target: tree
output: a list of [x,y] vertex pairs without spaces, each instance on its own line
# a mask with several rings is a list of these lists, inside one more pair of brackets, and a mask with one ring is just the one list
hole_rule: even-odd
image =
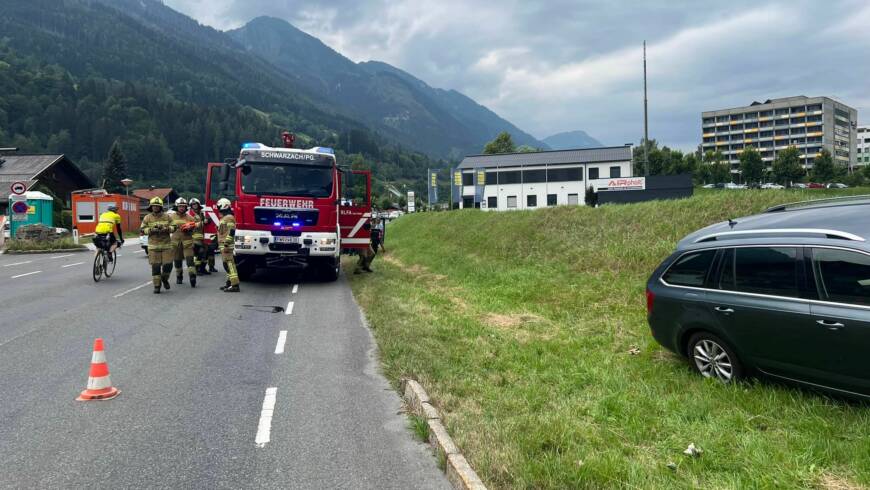
[[381,209],[383,210],[392,207],[392,202],[389,197],[384,197],[381,202]]
[[511,153],[516,152],[516,147],[509,132],[503,131],[493,140],[486,144],[484,150],[484,154]]
[[708,151],[704,156],[704,162],[709,171],[710,182],[715,183],[731,182],[731,177],[730,164],[725,161],[722,153],[718,151]]
[[110,149],[106,160],[104,164],[102,179],[103,185],[108,192],[115,193],[123,191],[122,179],[127,178],[127,161],[121,149],[120,142],[116,139],[113,143]]
[[765,166],[762,160],[760,153],[750,146],[745,148],[740,154],[739,158],[740,162],[740,168],[744,183],[749,184],[760,182],[764,174]]
[[822,149],[820,156],[816,157],[813,162],[813,167],[811,173],[811,179],[816,182],[829,182],[835,179],[838,173],[834,162],[830,153],[827,149]]
[[528,145],[522,145],[518,147],[517,147],[515,151],[521,153],[527,153],[543,151],[539,149],[532,147]]
[[789,146],[786,150],[780,151],[777,155],[772,167],[773,181],[790,187],[792,182],[800,179],[805,175],[805,171],[800,163],[799,156],[799,150],[794,146]]

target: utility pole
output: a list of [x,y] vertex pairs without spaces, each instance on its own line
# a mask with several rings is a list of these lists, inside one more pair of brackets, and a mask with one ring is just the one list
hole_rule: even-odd
[[646,56],[646,43],[644,39],[643,46],[643,71],[644,93],[644,144],[643,142],[644,150],[644,175],[649,176],[648,142],[648,111],[647,88],[647,79]]

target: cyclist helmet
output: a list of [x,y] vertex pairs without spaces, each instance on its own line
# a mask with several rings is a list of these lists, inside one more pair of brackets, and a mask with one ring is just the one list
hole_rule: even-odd
[[176,199],[174,204],[175,204],[176,207],[183,206],[187,206],[187,204],[188,204],[186,199],[182,197],[180,197]]
[[118,207],[116,205],[112,205],[108,207],[107,210],[112,212],[116,212],[118,211]]
[[226,198],[223,198],[219,199],[216,205],[218,210],[221,211],[225,211],[230,209],[231,207],[231,202]]
[[162,208],[164,205],[163,200],[159,197],[154,196],[149,202],[149,207],[156,206],[158,206]]
[[189,204],[191,207],[195,204],[199,206],[201,206],[201,202],[196,198],[192,198],[189,200]]

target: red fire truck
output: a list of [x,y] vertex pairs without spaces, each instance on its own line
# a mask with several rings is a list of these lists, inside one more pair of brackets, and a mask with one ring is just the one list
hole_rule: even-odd
[[369,171],[352,170],[338,165],[332,148],[316,147],[307,150],[293,148],[293,135],[283,133],[284,148],[269,147],[259,143],[243,143],[239,158],[221,163],[208,163],[204,210],[206,214],[205,238],[207,242],[214,240],[219,219],[215,205],[218,199],[226,196],[232,203],[237,225],[234,248],[237,267],[241,279],[249,278],[259,267],[290,267],[316,270],[326,280],[337,280],[340,270],[340,254],[342,250],[366,248],[370,240],[371,200],[371,176]]

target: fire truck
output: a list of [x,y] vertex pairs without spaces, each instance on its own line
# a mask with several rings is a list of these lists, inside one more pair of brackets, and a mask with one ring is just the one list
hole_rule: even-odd
[[206,215],[205,238],[207,243],[215,240],[219,218],[216,207],[218,199],[225,197],[231,201],[237,225],[235,236],[234,251],[239,276],[243,280],[251,277],[259,267],[291,267],[315,272],[328,281],[336,281],[340,272],[340,252],[369,247],[371,211],[371,175],[369,171],[353,170],[337,165],[333,149],[324,147],[301,149],[293,148],[294,136],[286,132],[281,135],[285,147],[269,147],[260,143],[243,143],[238,158],[219,163],[208,163],[204,211]]

